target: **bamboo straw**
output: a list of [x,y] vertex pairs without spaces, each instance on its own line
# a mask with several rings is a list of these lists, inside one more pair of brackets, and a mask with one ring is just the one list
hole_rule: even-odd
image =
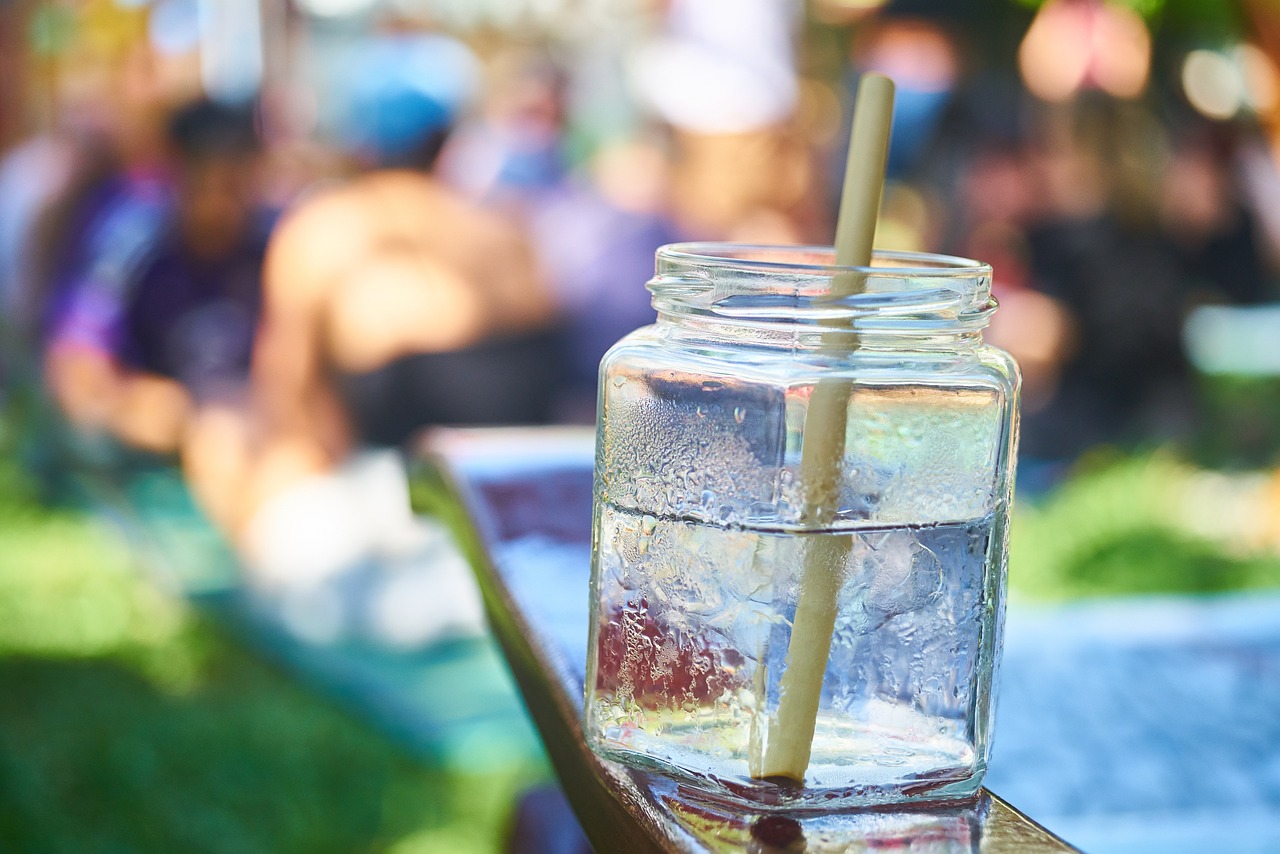
[[[852,537],[815,536],[807,551],[785,667],[780,682],[780,705],[769,729],[764,759],[757,776],[803,782],[809,762],[824,676],[837,612],[838,596],[852,542]],[[836,265],[863,267],[870,265],[878,210],[880,206],[893,109],[894,83],[882,74],[865,74],[859,82],[835,241]],[[819,530],[833,523],[840,501],[848,401],[853,387],[848,379],[821,379],[812,392],[804,425],[801,470],[806,496],[802,521],[807,528]],[[841,273],[832,278],[832,295],[841,297],[862,291],[866,283],[861,273]],[[845,335],[824,335],[823,347],[836,352],[858,346]]]

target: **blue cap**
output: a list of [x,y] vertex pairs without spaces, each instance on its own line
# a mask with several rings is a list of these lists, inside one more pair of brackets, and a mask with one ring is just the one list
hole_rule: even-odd
[[353,148],[371,153],[381,159],[390,159],[410,154],[433,133],[452,124],[474,95],[478,79],[477,62],[470,50],[458,40],[438,35],[396,35],[379,38],[366,44],[355,54],[342,136]]

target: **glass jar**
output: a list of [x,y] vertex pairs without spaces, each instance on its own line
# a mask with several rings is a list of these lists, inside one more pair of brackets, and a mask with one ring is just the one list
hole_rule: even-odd
[[[673,775],[708,796],[764,807],[842,806],[969,797],[978,791],[986,767],[1004,608],[1007,538],[1017,431],[1019,375],[1011,356],[984,343],[981,334],[995,308],[988,265],[948,256],[882,252],[868,268],[835,268],[830,249],[677,243],[660,249],[650,289],[659,320],[619,341],[602,361],[598,417],[590,633],[586,678],[585,733],[590,747],[608,759]],[[832,296],[839,277],[853,277],[859,293]]]

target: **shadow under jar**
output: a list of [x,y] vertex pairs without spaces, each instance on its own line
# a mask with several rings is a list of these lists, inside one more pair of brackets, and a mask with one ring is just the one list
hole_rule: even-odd
[[[917,800],[954,800],[976,795],[986,768],[1003,619],[1007,540],[1017,429],[1019,376],[1012,358],[981,339],[991,314],[990,267],[965,259],[925,254],[877,253],[870,268],[836,268],[829,248],[677,244],[660,248],[651,289],[658,322],[623,337],[603,358],[600,378],[585,729],[589,746],[608,759],[673,775],[706,796],[766,808],[842,807]],[[791,780],[768,775],[768,759],[788,689],[788,666],[819,672],[810,754]],[[816,604],[829,608],[828,654],[801,631],[797,612]],[[853,276],[860,293],[832,297],[832,280]],[[817,468],[805,456],[806,441],[826,457]]]

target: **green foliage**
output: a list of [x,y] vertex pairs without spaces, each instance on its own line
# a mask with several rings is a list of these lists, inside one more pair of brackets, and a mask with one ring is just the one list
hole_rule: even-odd
[[32,500],[32,489],[12,464],[0,462],[0,849],[28,852],[346,852],[355,851],[442,852],[495,850],[514,794],[526,782],[517,770],[471,775],[414,763],[396,745],[295,685],[231,642],[196,612],[142,580],[125,545],[111,529],[77,511],[44,509]]
[[1166,454],[1127,457],[1099,457],[1086,461],[1072,477],[1038,505],[1021,504],[1016,508],[1011,538],[1010,583],[1015,591],[1042,598],[1150,593],[1210,593],[1280,585],[1280,555],[1260,550],[1252,551],[1189,531],[1182,522],[1186,497],[1194,487],[1196,470]]
[[1165,0],[1161,22],[1162,32],[1176,35],[1180,41],[1200,46],[1223,46],[1241,39],[1247,30],[1243,17],[1244,13],[1240,3],[1217,0]]
[[[1114,0],[1115,5],[1129,8],[1145,18],[1151,18],[1157,16],[1166,5],[1166,0]],[[1018,5],[1033,8],[1038,8],[1046,4],[1049,0],[1013,0]]]
[[1204,415],[1204,422],[1189,450],[1195,463],[1210,468],[1253,468],[1280,464],[1280,404],[1280,377],[1266,376],[1203,375],[1198,377],[1198,389]]
[[[1143,18],[1155,41],[1157,54],[1164,48],[1174,45],[1185,47],[1222,47],[1239,41],[1248,30],[1240,4],[1221,0],[1107,0],[1107,4],[1128,8]],[[1010,6],[1036,10],[1048,4],[1049,0],[1011,0]]]

